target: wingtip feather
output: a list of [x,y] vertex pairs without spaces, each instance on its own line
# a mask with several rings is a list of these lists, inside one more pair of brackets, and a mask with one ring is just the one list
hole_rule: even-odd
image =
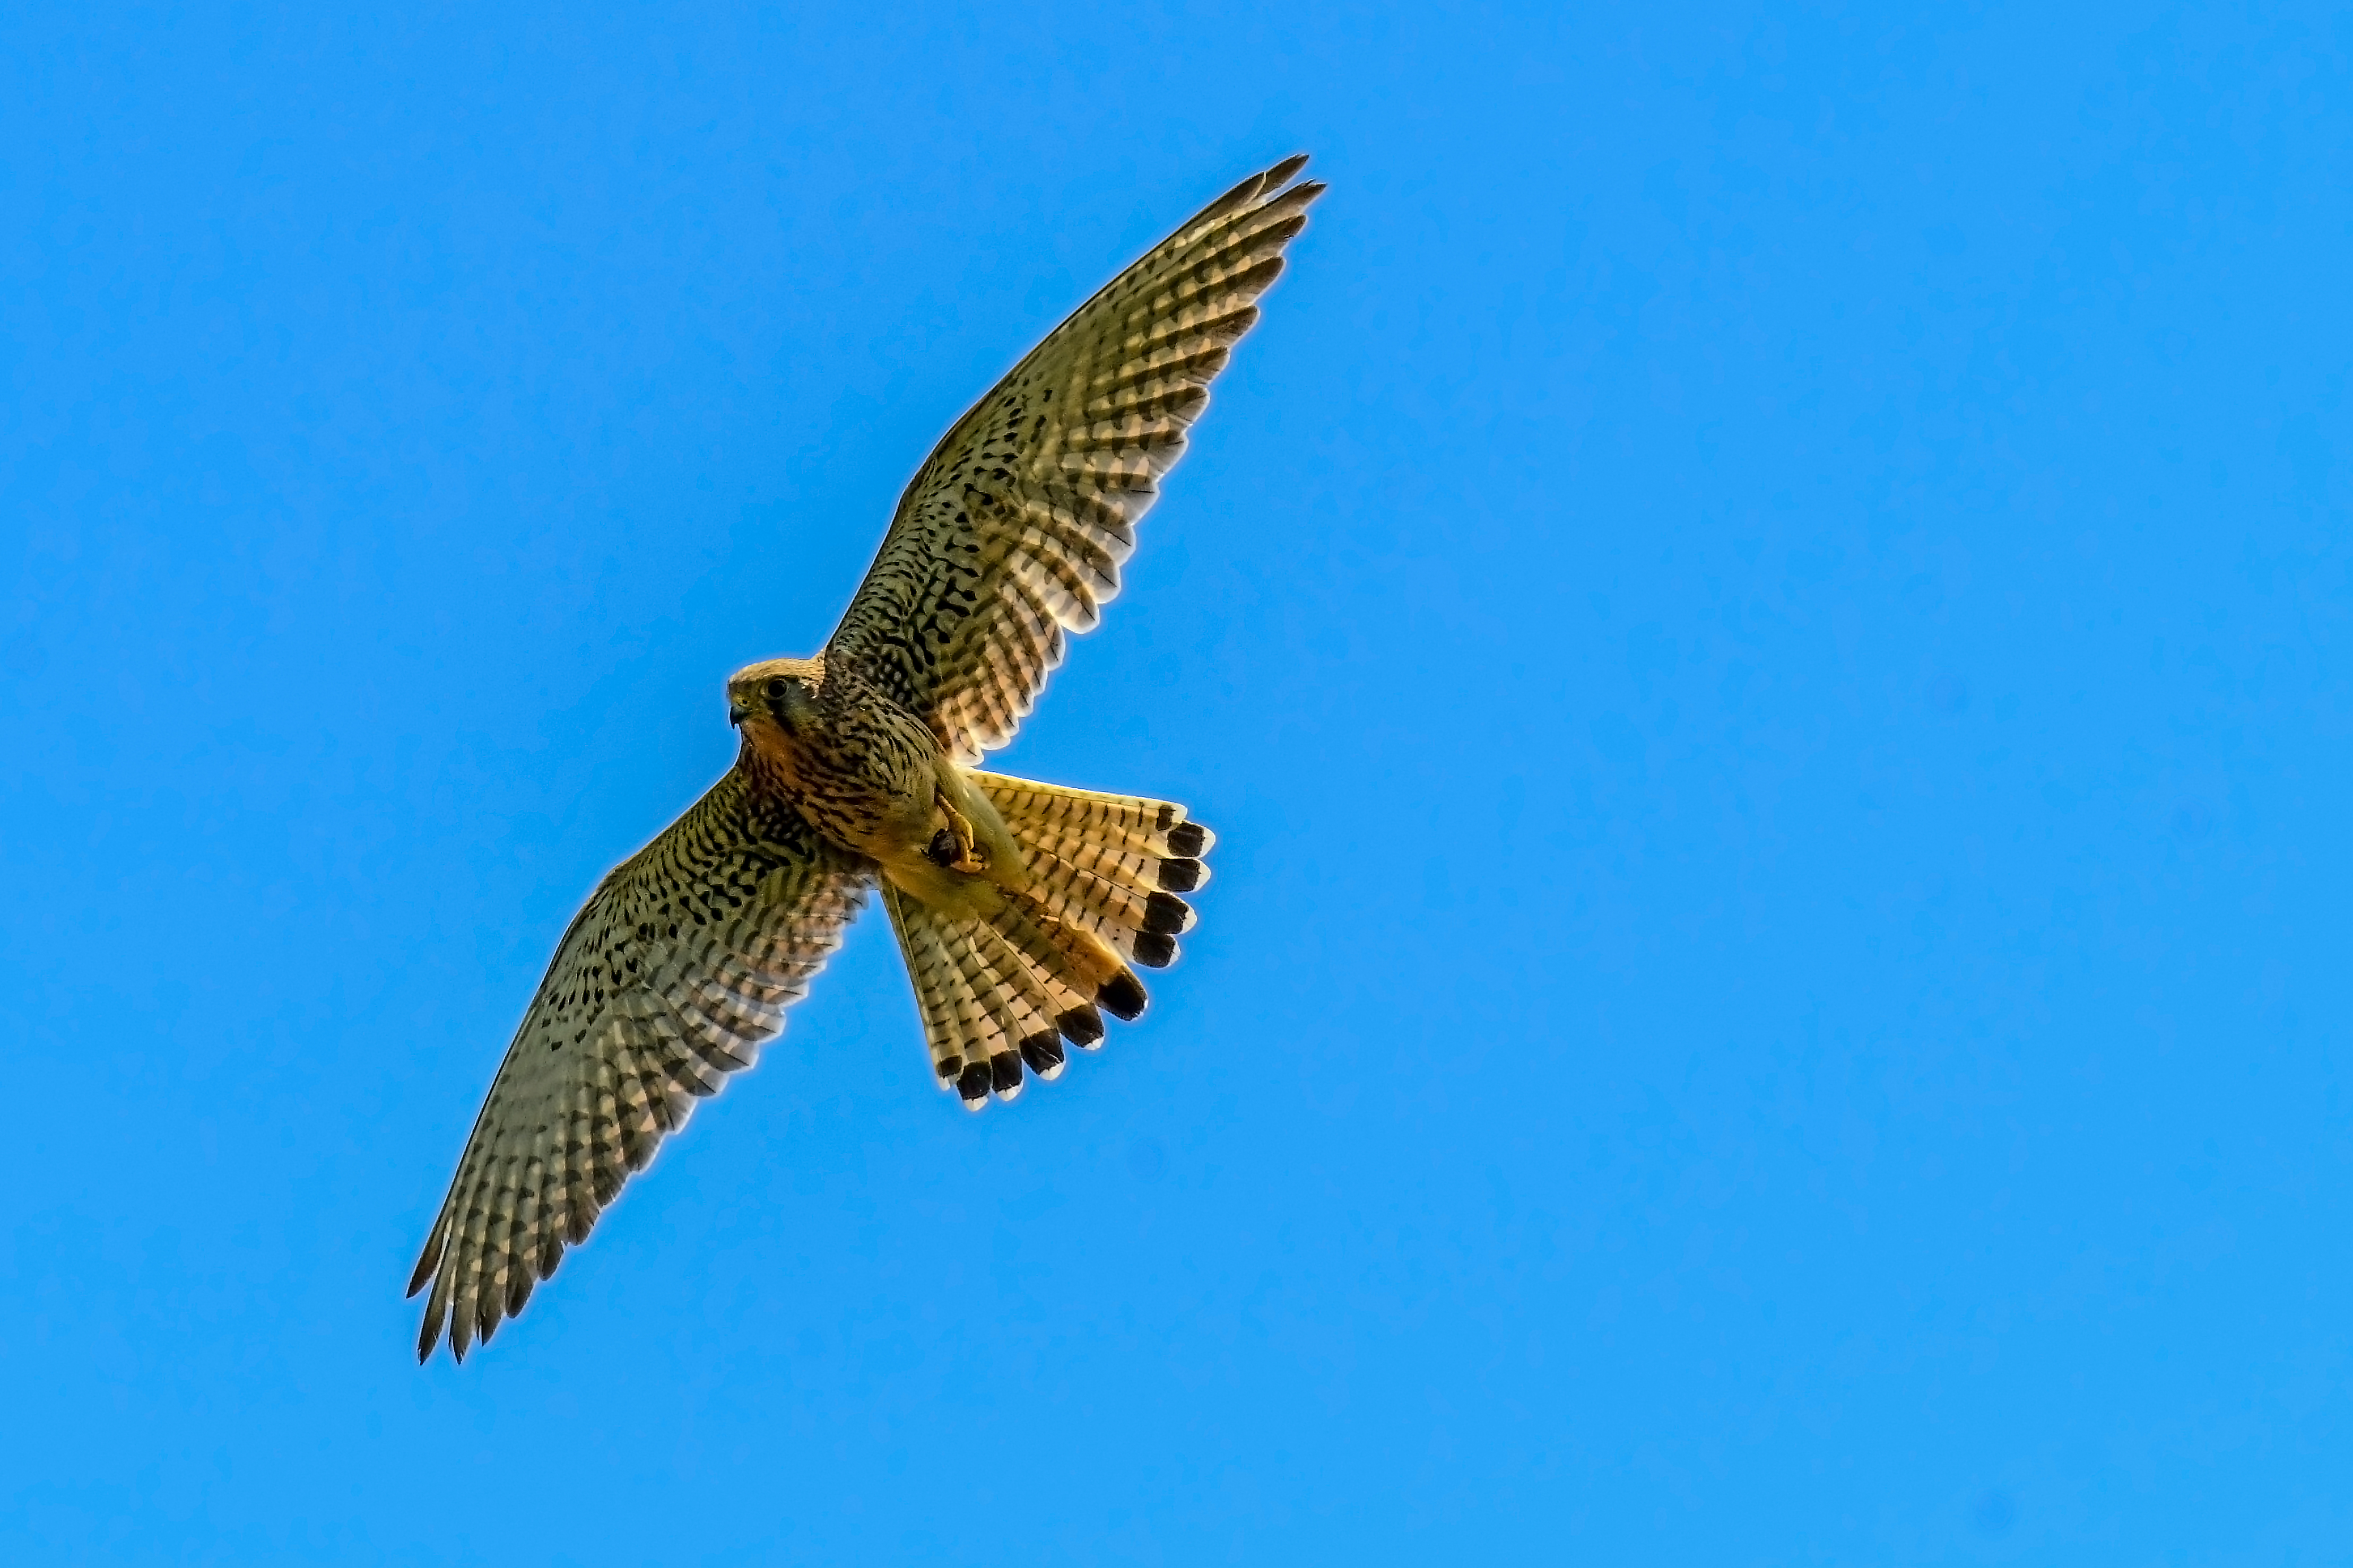
[[1310,161],[1310,153],[1299,153],[1283,159],[1268,169],[1260,176],[1262,190],[1269,193],[1274,192],[1288,184]]
[[1308,153],[1297,153],[1280,161],[1265,170],[1246,177],[1203,210],[1194,221],[1204,222],[1226,216],[1238,208],[1256,204],[1279,192],[1309,161]]
[[413,1299],[433,1277],[442,1256],[446,1240],[443,1226],[438,1222],[422,1252],[405,1293],[405,1299]]

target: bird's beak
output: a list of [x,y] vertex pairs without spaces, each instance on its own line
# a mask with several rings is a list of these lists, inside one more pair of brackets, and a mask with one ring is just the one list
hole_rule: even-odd
[[729,705],[729,721],[731,725],[740,727],[750,713],[750,710],[741,702],[731,699]]

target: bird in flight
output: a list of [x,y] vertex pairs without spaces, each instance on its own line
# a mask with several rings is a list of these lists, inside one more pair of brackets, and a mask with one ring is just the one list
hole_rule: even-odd
[[428,1287],[417,1350],[425,1361],[445,1334],[457,1360],[517,1312],[670,1132],[773,1038],[871,892],[878,890],[911,977],[936,1079],[973,1110],[1063,1071],[1066,1046],[1098,1047],[1109,1016],[1132,1022],[1147,1002],[1136,971],[1172,963],[1213,837],[1175,803],[1060,787],[976,770],[984,753],[1008,742],[1065,652],[1065,633],[1090,631],[1118,588],[1135,531],[1271,283],[1324,184],[1293,181],[1308,160],[1297,155],[1240,182],[1081,306],[953,426],[905,489],[876,558],[832,637],[816,655],[754,663],[728,679],[729,717],[741,733],[738,761],[684,816],[601,881],[565,933],[495,1078],[411,1279],[410,1296]]

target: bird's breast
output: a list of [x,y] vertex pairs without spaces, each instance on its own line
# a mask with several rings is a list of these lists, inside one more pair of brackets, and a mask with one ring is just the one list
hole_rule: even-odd
[[777,786],[811,826],[841,847],[880,860],[891,860],[928,841],[934,828],[938,746],[927,729],[911,717],[854,708],[776,738],[773,772]]

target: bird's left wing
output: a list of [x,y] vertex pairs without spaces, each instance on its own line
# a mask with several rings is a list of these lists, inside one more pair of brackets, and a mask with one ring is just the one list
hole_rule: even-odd
[[951,428],[908,486],[876,559],[828,647],[828,657],[849,656],[898,703],[926,719],[950,755],[966,765],[1009,741],[1063,653],[1063,632],[1090,630],[1119,586],[1119,568],[1134,547],[1134,525],[1156,497],[1234,344],[1259,318],[1255,301],[1282,271],[1284,248],[1302,229],[1322,184],[1291,183],[1307,160],[1302,155],[1254,174],[1192,218],[1074,312]]
[[446,1330],[456,1358],[521,1310],[536,1282],[552,1275],[567,1244],[578,1245],[630,1173],[645,1166],[663,1136],[681,1127],[697,1099],[713,1094],[783,1028],[783,1014],[837,946],[870,886],[871,868],[823,842],[791,808],[754,793],[735,769],[644,850],[604,879],[566,933],[492,1085],[408,1288],[412,1296],[430,1282],[417,1350],[425,1360]]

